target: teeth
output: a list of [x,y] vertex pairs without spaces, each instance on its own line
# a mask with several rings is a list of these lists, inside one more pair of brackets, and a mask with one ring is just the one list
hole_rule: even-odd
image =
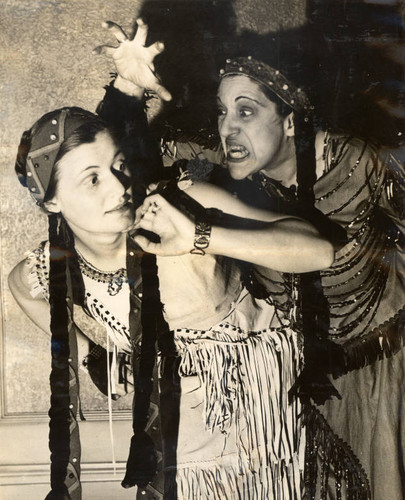
[[244,146],[240,145],[232,145],[229,149],[227,153],[227,157],[236,159],[240,159],[245,157],[248,156],[249,152],[248,151]]

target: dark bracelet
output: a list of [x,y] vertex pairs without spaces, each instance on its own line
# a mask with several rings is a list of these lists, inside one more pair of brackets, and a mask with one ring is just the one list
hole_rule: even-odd
[[194,248],[190,249],[190,254],[205,255],[205,251],[208,247],[210,242],[211,230],[211,226],[209,223],[201,221],[196,221],[195,227],[194,244]]

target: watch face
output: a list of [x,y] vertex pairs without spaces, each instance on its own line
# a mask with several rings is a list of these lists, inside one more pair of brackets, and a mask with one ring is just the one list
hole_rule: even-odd
[[203,248],[207,248],[209,244],[210,238],[209,240],[209,236],[205,235],[200,235],[202,236],[198,236],[195,240],[195,245],[198,245],[198,247]]

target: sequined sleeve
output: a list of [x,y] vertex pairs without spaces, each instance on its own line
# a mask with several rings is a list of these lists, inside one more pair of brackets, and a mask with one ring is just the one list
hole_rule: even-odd
[[315,189],[317,207],[332,220],[342,225],[348,232],[348,243],[336,254],[334,263],[328,270],[322,271],[322,282],[330,310],[330,338],[352,352],[362,360],[385,345],[385,339],[380,326],[387,321],[393,321],[398,312],[405,305],[404,268],[403,252],[398,251],[400,241],[403,237],[403,226],[401,220],[401,211],[394,199],[400,197],[401,187],[392,186],[387,154],[359,139],[331,136],[327,142],[325,160],[328,171],[316,182]]
[[[400,148],[396,150],[383,151],[381,154],[381,160],[386,166],[384,189],[381,196],[380,205],[383,210],[394,223],[402,235],[405,235],[405,223],[404,219],[405,211],[405,148]],[[404,241],[396,241],[403,250],[404,247]],[[402,236],[402,240],[405,238]]]

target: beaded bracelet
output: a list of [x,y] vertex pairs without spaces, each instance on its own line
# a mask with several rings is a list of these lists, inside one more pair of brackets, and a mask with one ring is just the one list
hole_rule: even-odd
[[196,221],[195,227],[194,244],[194,248],[190,249],[190,254],[205,255],[205,251],[208,247],[210,242],[211,230],[211,226],[208,222],[200,221]]

